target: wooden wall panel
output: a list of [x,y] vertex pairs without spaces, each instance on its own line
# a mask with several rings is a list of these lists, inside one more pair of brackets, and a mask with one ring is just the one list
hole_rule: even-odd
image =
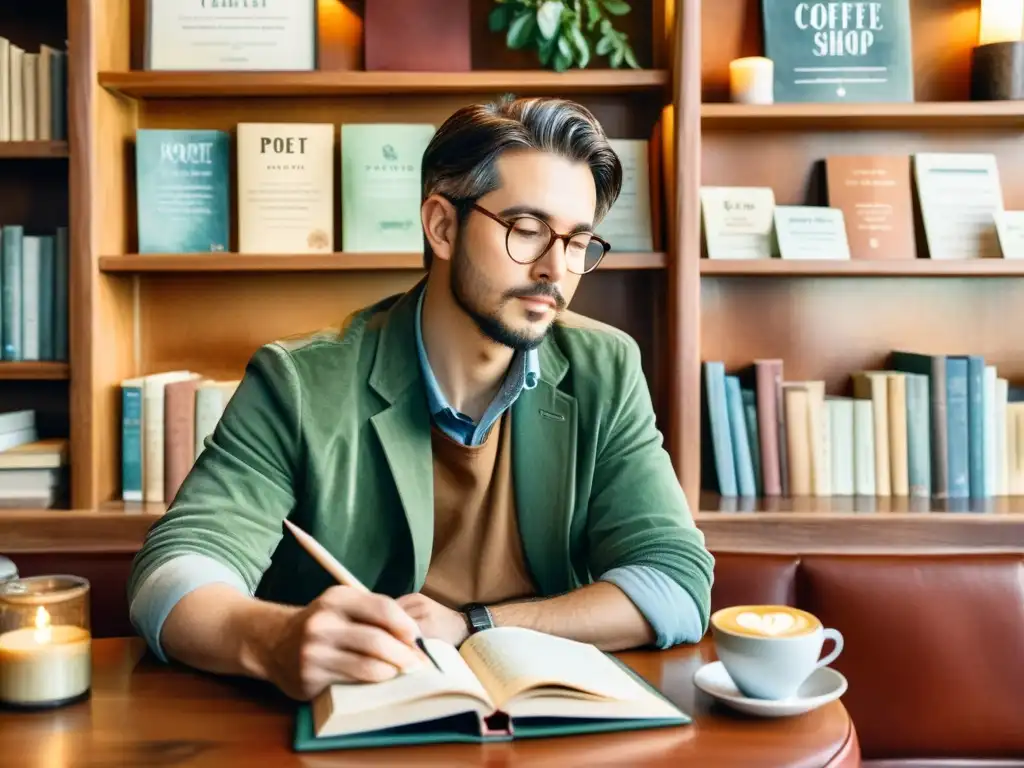
[[[946,101],[967,100],[969,91],[970,51],[977,41],[979,0],[911,0],[912,38],[916,101]],[[702,14],[703,46],[703,100],[707,102],[729,101],[728,63],[741,56],[763,55],[763,39],[761,15],[761,0],[715,0],[703,3]]]
[[1024,377],[1024,279],[990,278],[792,278],[770,279],[744,278],[705,278],[702,282],[702,359],[723,361],[732,371],[748,364],[755,358],[783,357],[786,379],[825,379],[828,393],[846,393],[852,371],[883,367],[888,353],[895,348],[932,354],[981,354],[1005,376],[1018,380]]

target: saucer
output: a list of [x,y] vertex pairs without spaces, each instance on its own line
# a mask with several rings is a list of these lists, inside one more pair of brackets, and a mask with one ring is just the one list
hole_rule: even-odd
[[739,691],[720,660],[702,665],[694,675],[693,682],[697,688],[737,710],[748,714],[765,717],[784,717],[805,713],[837,699],[847,690],[848,684],[846,678],[836,670],[826,667],[816,669],[800,687],[794,696],[779,700],[767,700],[747,697]]

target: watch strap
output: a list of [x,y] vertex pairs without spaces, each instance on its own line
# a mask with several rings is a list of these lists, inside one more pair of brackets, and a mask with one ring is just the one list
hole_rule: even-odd
[[495,627],[494,626],[493,616],[487,606],[479,603],[471,603],[463,607],[462,611],[466,617],[470,634],[474,634],[481,631]]

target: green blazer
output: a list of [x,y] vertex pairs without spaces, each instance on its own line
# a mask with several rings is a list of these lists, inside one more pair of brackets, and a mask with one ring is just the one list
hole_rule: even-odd
[[[431,423],[416,349],[414,315],[420,284],[408,293],[392,296],[351,316],[341,328],[265,345],[252,356],[239,387],[165,516],[155,522],[133,564],[129,593],[160,564],[182,553],[204,554],[236,570],[255,595],[283,603],[306,604],[333,582],[284,530],[282,520],[287,517],[311,533],[372,590],[395,596],[419,590],[425,579],[432,553],[433,517]],[[525,560],[542,595],[560,594],[586,584],[614,567],[635,564],[656,566],[691,594],[707,630],[713,562],[695,525],[657,428],[637,344],[622,331],[566,312],[539,348],[541,379],[534,389],[523,391],[512,408],[513,482]]]

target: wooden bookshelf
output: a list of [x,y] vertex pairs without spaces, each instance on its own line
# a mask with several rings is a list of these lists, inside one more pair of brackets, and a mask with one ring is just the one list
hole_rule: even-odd
[[[99,268],[103,272],[129,272],[134,273],[157,272],[328,272],[352,270],[364,271],[385,270],[423,271],[423,255],[419,253],[336,253],[320,255],[297,254],[293,255],[209,254],[129,254],[122,256],[105,256],[100,258]],[[664,269],[666,261],[664,252],[636,253],[608,254],[598,268],[604,270]]]
[[574,94],[613,94],[665,90],[670,82],[668,70],[579,70],[562,73],[531,70],[512,70],[457,72],[371,72],[361,71],[272,73],[256,72],[100,72],[99,83],[108,90],[131,98],[179,98],[309,97],[393,95],[474,94],[506,91],[547,95]]
[[701,121],[703,130],[774,130],[801,129],[818,131],[829,130],[858,130],[1024,129],[1024,104],[1016,101],[972,102],[971,101],[861,104],[793,104],[749,105],[726,103],[707,103],[701,105]]
[[69,157],[69,143],[65,141],[0,141],[0,159],[30,159],[34,158],[43,159],[50,158],[54,159],[65,158]]

